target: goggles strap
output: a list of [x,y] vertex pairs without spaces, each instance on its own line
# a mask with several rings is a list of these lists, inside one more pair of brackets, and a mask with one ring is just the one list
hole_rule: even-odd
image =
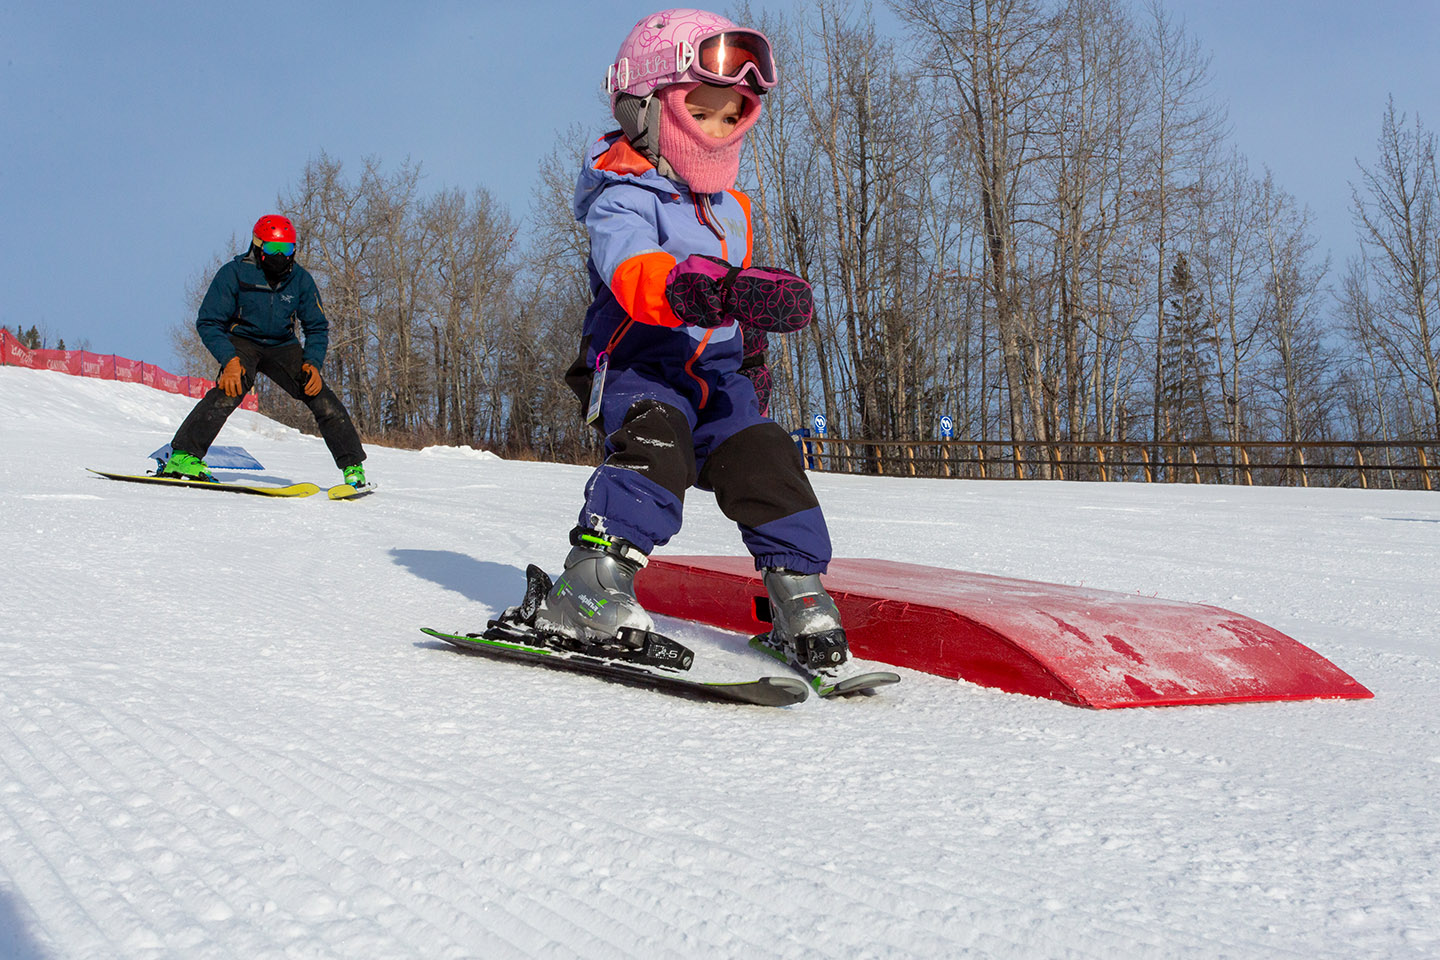
[[628,57],[623,57],[616,63],[607,66],[606,87],[606,92],[612,94],[625,91],[631,81],[630,61]]

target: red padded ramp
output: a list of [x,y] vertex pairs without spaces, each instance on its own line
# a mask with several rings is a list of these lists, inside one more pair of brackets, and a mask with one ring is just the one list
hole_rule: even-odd
[[[873,559],[836,559],[822,579],[841,611],[853,651],[860,657],[1006,690],[1096,708],[1331,698],[1369,699],[1371,692],[1316,652],[1256,620],[1216,607],[1113,592],[1028,581]],[[753,598],[764,593],[750,557],[655,556],[636,579],[637,596],[649,611],[752,634],[769,628],[754,617]]]

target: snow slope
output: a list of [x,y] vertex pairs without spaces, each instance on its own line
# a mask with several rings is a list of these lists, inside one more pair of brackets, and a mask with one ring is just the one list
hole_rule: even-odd
[[[518,596],[526,561],[558,566],[587,470],[452,449],[411,452],[373,448],[367,468],[382,493],[362,501],[276,500],[110,483],[83,467],[140,471],[192,402],[139,386],[3,367],[0,389],[0,958],[529,957],[1434,957],[1440,954],[1440,645],[1440,493],[814,477],[840,556],[872,556],[1217,604],[1266,621],[1321,652],[1374,691],[1375,700],[1093,711],[912,673],[880,697],[770,709],[693,702],[556,672],[465,657],[418,633],[418,626],[475,628]],[[218,442],[247,447],[271,481],[339,481],[322,443],[253,414],[237,413]],[[742,553],[738,538],[706,494],[696,494],[671,553]],[[774,672],[738,635],[662,620],[721,672]]]

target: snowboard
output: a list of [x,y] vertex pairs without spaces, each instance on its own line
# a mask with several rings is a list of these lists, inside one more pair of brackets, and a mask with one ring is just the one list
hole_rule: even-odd
[[276,486],[214,482],[190,479],[116,473],[85,468],[91,472],[109,479],[128,482],[158,484],[275,497],[306,497],[317,493],[321,490],[318,485],[306,482],[281,486]]
[[536,645],[526,641],[525,634],[513,624],[492,620],[484,634],[448,633],[430,628],[422,628],[423,633],[446,642],[463,652],[501,660],[519,661],[562,670],[588,674],[604,679],[666,693],[724,702],[764,706],[786,706],[805,701],[809,688],[803,681],[790,677],[763,677],[751,680],[727,681],[705,681],[692,679],[666,669],[631,661],[609,659],[562,648]]

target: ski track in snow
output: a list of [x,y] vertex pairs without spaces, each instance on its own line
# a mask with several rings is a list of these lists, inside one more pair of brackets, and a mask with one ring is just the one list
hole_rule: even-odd
[[[575,675],[463,656],[417,628],[474,629],[519,597],[526,562],[557,567],[588,470],[501,460],[474,450],[372,450],[367,469],[381,493],[360,502],[284,501],[113,483],[85,473],[84,466],[140,472],[193,402],[141,386],[0,368],[0,550],[0,958],[84,957],[992,957],[996,958],[1433,957],[1440,955],[1439,668],[1433,629],[1440,615],[1440,493],[907,480],[814,476],[838,552],[1215,604],[1262,619],[1316,649],[1375,691],[1376,700],[1091,711],[902,670],[903,683],[873,697],[769,709],[689,701]],[[242,410],[217,441],[249,449],[270,481],[339,482],[322,442]],[[733,634],[662,618],[660,626],[700,652],[697,675],[760,675],[776,667]],[[695,493],[671,553],[741,553],[739,538],[705,493]]]

